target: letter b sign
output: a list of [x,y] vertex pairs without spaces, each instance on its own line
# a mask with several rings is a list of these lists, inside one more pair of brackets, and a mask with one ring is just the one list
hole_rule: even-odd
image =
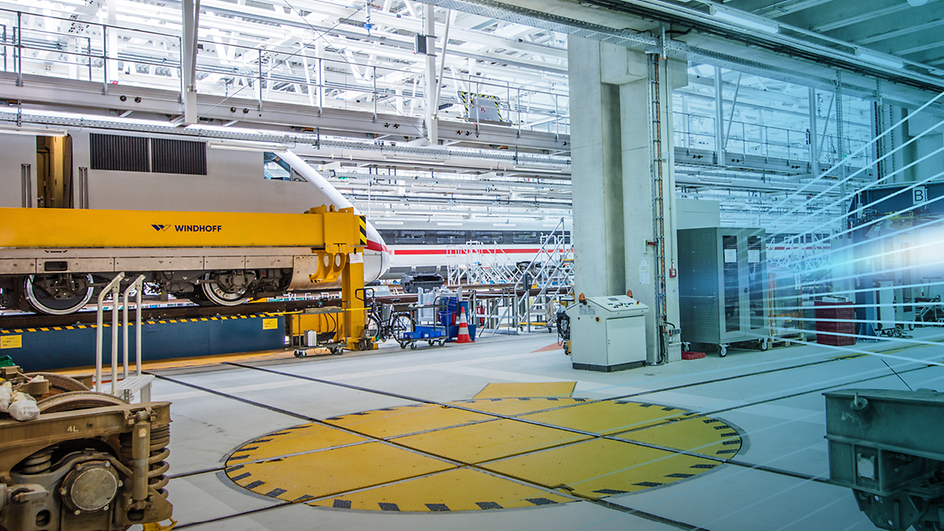
[[919,205],[926,202],[928,200],[926,187],[915,187],[913,190],[913,205]]

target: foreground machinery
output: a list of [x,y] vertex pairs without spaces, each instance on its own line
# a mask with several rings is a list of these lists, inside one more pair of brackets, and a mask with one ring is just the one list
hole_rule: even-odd
[[171,518],[172,507],[166,498],[170,412],[168,402],[129,404],[114,396],[92,392],[78,380],[53,374],[44,374],[42,378],[22,374],[17,367],[0,367],[0,377],[11,382],[13,387],[38,398],[39,417],[21,423],[0,412],[0,531],[101,531],[124,530],[135,524],[153,524]]
[[944,394],[925,389],[914,391],[868,390],[842,390],[825,394],[831,483],[853,489],[859,507],[879,529],[903,531],[913,526],[916,531],[941,531],[944,527],[944,440],[941,436],[941,428],[944,424]]

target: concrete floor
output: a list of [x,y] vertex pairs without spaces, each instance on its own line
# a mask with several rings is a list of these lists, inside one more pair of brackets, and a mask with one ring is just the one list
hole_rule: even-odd
[[[944,368],[921,362],[941,360],[941,346],[906,344],[904,349],[876,343],[861,343],[853,349],[888,354],[835,359],[848,351],[815,345],[782,346],[766,352],[732,349],[724,359],[711,354],[707,358],[607,374],[574,370],[551,334],[540,333],[523,336],[484,338],[473,344],[402,350],[393,343],[373,352],[293,360],[264,367],[284,374],[230,366],[202,372],[158,372],[174,381],[157,380],[152,399],[172,401],[171,481],[168,487],[178,529],[243,531],[256,530],[366,529],[478,531],[483,529],[550,530],[665,530],[682,528],[733,531],[793,530],[824,531],[869,530],[875,528],[858,509],[850,490],[790,475],[829,477],[823,391],[838,388],[906,389],[905,385],[882,361],[895,368],[912,388],[942,388]],[[718,418],[742,431],[744,443],[733,464],[723,464],[708,472],[660,487],[606,497],[607,504],[583,501],[528,508],[444,513],[358,511],[293,504],[255,494],[232,483],[223,472],[223,463],[236,448],[264,434],[309,422],[358,412],[418,403],[408,398],[438,402],[471,399],[491,382],[576,382],[573,396],[594,400],[640,394],[630,399],[692,410]],[[944,335],[931,328],[913,331],[915,338],[932,341]],[[293,374],[362,388],[356,389],[295,378]]]

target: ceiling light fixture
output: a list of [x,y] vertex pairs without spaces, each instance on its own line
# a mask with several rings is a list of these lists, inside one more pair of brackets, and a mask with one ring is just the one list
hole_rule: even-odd
[[51,129],[43,127],[29,127],[19,126],[12,124],[0,124],[0,133],[9,134],[56,137],[64,137],[68,135],[68,131],[61,129]]
[[779,33],[779,24],[764,18],[737,10],[730,9],[725,7],[712,5],[710,8],[710,14],[717,19],[749,28],[770,33]]
[[235,141],[213,140],[208,140],[207,144],[210,148],[228,150],[267,152],[280,152],[288,150],[287,146],[275,143]]
[[517,171],[535,171],[553,173],[562,173],[564,169],[560,166],[549,165],[533,164],[520,164],[515,166],[514,164],[513,169]]
[[384,154],[384,160],[394,163],[425,165],[445,165],[445,158],[433,157],[426,158],[424,155],[409,155],[409,157],[400,157],[393,155]]
[[898,58],[890,55],[877,52],[863,48],[857,48],[855,53],[857,57],[864,61],[880,66],[884,66],[892,68],[903,68],[904,62]]

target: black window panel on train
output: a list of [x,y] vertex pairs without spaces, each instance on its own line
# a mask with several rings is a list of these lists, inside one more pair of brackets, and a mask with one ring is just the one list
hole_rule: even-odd
[[205,142],[151,138],[152,171],[156,173],[167,173],[197,175],[207,175],[207,165],[206,146]]
[[407,230],[405,231],[397,231],[393,243],[398,244],[426,244],[426,231],[411,231]]
[[462,244],[469,240],[468,239],[466,231],[438,231],[435,233],[436,243],[441,244]]
[[470,240],[488,244],[499,244],[503,243],[503,233],[500,231],[472,231]]
[[540,238],[540,234],[535,231],[516,231],[512,233],[513,240],[512,244],[536,244],[541,243]]
[[92,133],[90,137],[90,165],[93,170],[131,171],[150,172],[148,138]]

